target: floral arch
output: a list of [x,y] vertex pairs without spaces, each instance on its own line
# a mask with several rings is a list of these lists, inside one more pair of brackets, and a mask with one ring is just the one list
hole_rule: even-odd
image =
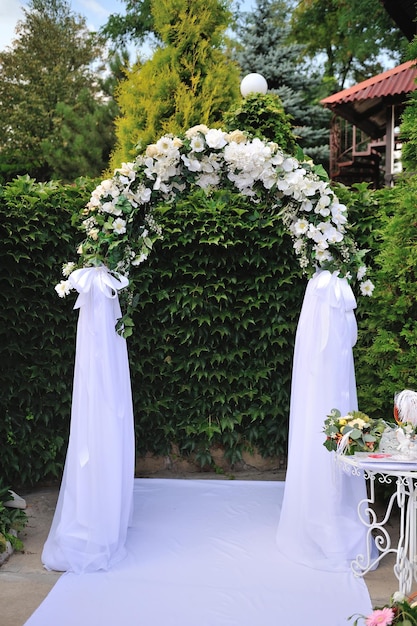
[[[278,535],[284,554],[289,546],[302,564],[309,553],[317,564],[330,546],[340,545],[339,537],[351,536],[352,522],[350,513],[364,496],[361,482],[356,490],[346,489],[346,501],[334,476],[329,454],[322,445],[323,420],[333,406],[345,413],[357,403],[352,348],[355,342],[356,324],[353,312],[356,302],[348,282],[358,280],[362,294],[371,296],[374,285],[365,277],[364,252],[358,249],[348,228],[347,209],[338,199],[325,176],[312,163],[283,153],[277,144],[249,138],[239,130],[229,133],[199,125],[188,130],[183,137],[163,136],[132,163],[125,163],[95,189],[83,213],[84,240],[78,248],[79,261],[63,265],[64,279],[55,288],[62,298],[74,287],[80,294],[75,307],[79,309],[70,437],[58,504],[42,558],[47,568],[80,572],[108,568],[123,557],[133,491],[135,447],[131,385],[126,343],[126,316],[121,313],[116,292],[129,289],[129,272],[147,258],[155,241],[164,235],[154,216],[157,205],[170,204],[197,187],[209,194],[223,187],[240,194],[256,207],[260,203],[282,219],[293,241],[293,247],[303,272],[310,278],[304,300],[295,344],[290,414],[290,436],[286,485]],[[324,498],[317,507],[313,482],[321,485]],[[317,532],[327,525],[333,534]],[[307,515],[300,515],[300,500]],[[117,319],[119,335],[114,330]]]
[[280,215],[293,241],[293,248],[303,272],[309,277],[318,269],[337,271],[340,278],[358,282],[363,295],[371,295],[374,287],[371,281],[365,278],[367,269],[363,260],[365,251],[359,250],[350,232],[346,206],[341,203],[331,188],[325,172],[310,161],[298,159],[283,152],[276,143],[252,139],[239,129],[227,134],[221,130],[199,125],[186,131],[183,137],[166,135],[147,147],[145,153],[115,171],[113,177],[105,180],[94,190],[84,211],[82,224],[86,237],[77,250],[79,257],[78,262],[69,262],[63,265],[64,279],[55,287],[59,296],[65,297],[71,290],[69,276],[76,268],[105,265],[112,273],[128,278],[131,268],[145,261],[156,240],[162,238],[162,230],[154,216],[154,209],[159,203],[170,204],[194,187],[203,188],[207,194],[216,189],[227,188],[244,195],[254,206],[261,201]]

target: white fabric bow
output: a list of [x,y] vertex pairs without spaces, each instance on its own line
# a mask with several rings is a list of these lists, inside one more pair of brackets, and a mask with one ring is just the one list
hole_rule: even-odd
[[120,274],[113,274],[104,266],[92,267],[83,268],[73,271],[69,277],[69,281],[74,289],[76,289],[80,294],[74,306],[74,309],[80,308],[84,303],[86,294],[90,291],[94,283],[106,297],[113,299],[117,297],[117,292],[126,287],[129,283],[128,279],[124,276]]

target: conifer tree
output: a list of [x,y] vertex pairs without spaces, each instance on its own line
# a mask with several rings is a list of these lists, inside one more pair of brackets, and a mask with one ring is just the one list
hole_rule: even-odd
[[156,50],[152,58],[143,64],[139,62],[128,72],[126,80],[121,84],[117,99],[121,112],[116,124],[117,146],[112,159],[112,167],[118,167],[122,161],[130,160],[148,145],[166,133],[178,134],[190,127],[199,123],[220,127],[222,116],[239,97],[239,73],[236,64],[228,57],[224,47],[226,30],[231,19],[227,0],[153,0],[152,7],[155,29],[162,44]]
[[291,9],[289,0],[257,0],[254,11],[248,14],[243,26],[238,30],[240,47],[235,56],[242,70],[242,76],[255,71],[261,74],[267,79],[269,92],[279,96],[286,112],[292,118],[293,130],[299,144],[307,155],[316,162],[327,166],[329,151],[329,113],[318,103],[322,81],[320,76],[315,74],[311,69],[306,67],[303,55],[303,45],[289,42]]
[[114,143],[113,119],[115,111],[109,98],[101,92],[101,85],[96,73],[91,70],[91,64],[99,58],[100,49],[96,37],[88,30],[84,19],[71,12],[68,0],[30,0],[28,7],[23,9],[25,18],[17,25],[17,35],[11,46],[0,54],[0,180],[6,181],[18,175],[27,174],[41,181],[59,179],[69,182],[80,176],[99,176],[108,164],[109,155]]

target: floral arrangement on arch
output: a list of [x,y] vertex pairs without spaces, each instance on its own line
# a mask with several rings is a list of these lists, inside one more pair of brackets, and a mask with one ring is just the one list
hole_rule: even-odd
[[361,294],[370,296],[374,288],[372,282],[365,278],[367,269],[363,260],[365,251],[358,249],[349,231],[346,205],[341,204],[331,188],[324,171],[307,161],[284,154],[277,144],[250,137],[238,130],[228,133],[201,124],[186,131],[183,137],[165,135],[132,162],[122,164],[121,168],[115,170],[113,177],[105,180],[94,190],[82,216],[82,228],[86,237],[78,248],[78,261],[65,263],[63,267],[64,279],[55,288],[59,296],[64,297],[71,291],[71,285],[68,278],[72,271],[80,267],[104,265],[113,273],[128,277],[132,267],[139,265],[147,258],[155,241],[162,238],[162,231],[153,214],[156,205],[174,203],[177,198],[194,187],[203,188],[207,194],[216,189],[226,187],[243,195],[255,205],[261,202],[280,214],[293,240],[293,246],[303,272],[310,276],[319,268],[339,271],[340,277],[359,282]]
[[358,626],[361,621],[366,626],[415,626],[417,623],[417,603],[415,599],[415,595],[408,598],[401,592],[397,591],[392,596],[388,605],[380,608],[375,608],[369,616],[359,615],[350,616],[349,620],[355,619],[352,626]]
[[360,411],[352,411],[343,416],[338,409],[332,409],[324,423],[324,432],[326,437],[323,445],[330,451],[334,451],[338,450],[347,455],[352,455],[356,452],[373,452],[377,450],[381,441],[383,434],[387,427],[387,423],[383,419],[375,420],[371,419],[368,415]]

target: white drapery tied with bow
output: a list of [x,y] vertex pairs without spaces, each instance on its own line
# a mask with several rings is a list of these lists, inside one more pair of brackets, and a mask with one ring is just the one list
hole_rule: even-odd
[[73,288],[77,290],[80,294],[74,306],[74,309],[80,308],[83,303],[84,297],[91,289],[93,285],[97,287],[101,293],[107,297],[113,299],[117,298],[117,292],[128,286],[129,282],[127,278],[120,274],[112,274],[106,267],[101,265],[96,267],[88,267],[79,269],[72,272],[68,279]]
[[334,454],[325,449],[323,429],[325,417],[336,407],[344,414],[357,409],[356,383],[352,348],[357,338],[357,327],[354,312],[356,305],[355,297],[347,281],[328,271],[319,271],[310,280],[307,286],[297,330],[294,355],[291,396],[288,462],[284,498],[276,540],[281,551],[292,560],[314,568],[348,572],[352,558],[367,551],[365,527],[357,522],[357,505],[366,495],[364,480],[343,473],[335,479]]
[[116,322],[122,316],[117,293],[129,284],[125,277],[111,274],[105,266],[76,269],[69,277],[71,284],[79,293],[75,306],[79,311],[72,403],[70,435],[63,478],[56,511],[50,532],[41,557],[46,568],[61,571],[86,572],[108,569],[125,555],[124,548],[133,495],[134,463],[134,441],[133,414],[129,367],[126,340],[115,331]]

